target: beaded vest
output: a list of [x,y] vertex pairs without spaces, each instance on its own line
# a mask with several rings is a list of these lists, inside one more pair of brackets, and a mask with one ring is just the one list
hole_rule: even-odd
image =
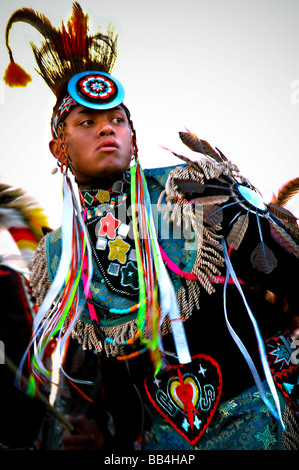
[[[88,209],[85,223],[93,255],[93,276],[90,288],[92,297],[91,301],[95,307],[99,322],[102,330],[108,332],[107,336],[121,336],[128,339],[136,330],[136,323],[138,303],[138,282],[134,239],[132,232],[130,210],[130,173],[125,171],[124,176],[113,183],[110,187],[80,191],[81,204]],[[152,207],[157,233],[158,242],[171,259],[183,270],[191,271],[196,255],[196,250],[190,250],[185,238],[177,234],[164,219],[164,212],[158,208],[158,200],[164,188],[168,174],[172,167],[163,168],[144,170],[144,173],[152,203]],[[91,323],[83,292],[83,286],[80,282],[79,288],[80,306],[84,307],[74,335],[80,342],[84,343],[101,351],[101,347],[94,337],[90,343],[90,338],[86,339],[87,329],[91,335]],[[50,280],[53,281],[58,266],[61,253],[61,230],[57,229],[49,234],[47,238],[47,261]],[[183,285],[184,280],[170,272],[176,292],[180,292]],[[119,347],[113,348],[110,343],[108,354],[119,354]]]

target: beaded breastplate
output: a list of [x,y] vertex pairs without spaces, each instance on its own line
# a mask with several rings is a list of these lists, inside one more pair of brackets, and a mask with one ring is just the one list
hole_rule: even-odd
[[127,175],[118,181],[115,181],[110,189],[100,189],[80,190],[80,195],[81,203],[87,210],[85,223],[94,258],[102,276],[102,280],[112,292],[133,300],[138,299],[138,279],[136,259],[136,254],[132,224],[132,220],[129,213],[127,201],[130,201],[130,187]]

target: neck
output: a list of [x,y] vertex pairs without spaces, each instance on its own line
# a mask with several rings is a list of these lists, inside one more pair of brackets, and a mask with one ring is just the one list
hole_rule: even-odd
[[81,182],[76,179],[74,181],[78,184],[79,190],[101,189],[107,189],[107,190],[111,188],[114,182],[119,181],[120,181],[125,177],[124,173],[119,174],[108,177],[94,179],[92,183],[85,183]]
[[130,190],[130,175],[127,173],[122,173],[112,177],[95,179],[91,185],[82,185],[78,181],[80,198],[82,206],[88,209],[94,208],[103,203],[106,204],[117,205],[119,202],[119,198],[121,198],[123,203],[126,199]]

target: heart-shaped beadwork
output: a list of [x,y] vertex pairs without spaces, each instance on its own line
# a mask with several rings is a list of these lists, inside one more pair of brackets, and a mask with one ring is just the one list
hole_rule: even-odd
[[222,377],[220,368],[217,362],[209,356],[201,354],[192,357],[192,362],[182,365],[174,365],[168,366],[157,374],[153,380],[146,379],[145,384],[145,388],[149,398],[155,407],[162,415],[190,444],[195,445],[206,430],[210,423],[217,408],[220,399],[222,388]]

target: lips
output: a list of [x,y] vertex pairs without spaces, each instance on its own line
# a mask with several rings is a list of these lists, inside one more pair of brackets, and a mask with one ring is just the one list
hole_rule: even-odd
[[114,150],[119,147],[118,146],[117,142],[113,139],[112,139],[108,138],[110,139],[105,139],[101,141],[99,145],[97,146],[97,150],[106,150],[104,151],[110,150]]

